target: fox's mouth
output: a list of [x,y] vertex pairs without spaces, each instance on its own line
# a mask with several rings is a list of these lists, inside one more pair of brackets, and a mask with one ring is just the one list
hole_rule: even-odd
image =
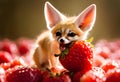
[[66,48],[66,44],[64,43],[60,43],[60,51],[64,51]]
[[60,51],[64,51],[68,46],[69,48],[69,46],[71,43],[66,44],[64,43],[60,43]]

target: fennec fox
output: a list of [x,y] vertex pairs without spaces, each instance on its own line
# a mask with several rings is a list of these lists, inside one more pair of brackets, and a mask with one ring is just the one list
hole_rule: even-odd
[[44,32],[38,37],[36,42],[37,42],[38,45],[34,53],[34,55],[33,57],[36,64],[39,68],[48,68],[55,67],[60,65],[57,57],[54,56],[54,54],[56,54],[60,53],[60,51],[64,50],[64,45],[71,43],[73,41],[81,40],[85,40],[89,32],[92,28],[94,24],[96,17],[96,5],[94,4],[91,5],[87,8],[81,13],[77,16],[69,17],[67,17],[61,13],[54,7],[48,2],[46,2],[45,5],[44,9],[44,13],[48,30],[49,31]]

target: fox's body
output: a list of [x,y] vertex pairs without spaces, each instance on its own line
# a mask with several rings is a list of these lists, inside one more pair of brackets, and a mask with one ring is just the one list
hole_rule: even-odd
[[[43,68],[41,67],[45,67],[49,65],[49,61],[52,61],[50,59],[53,57],[49,54],[53,54],[54,50],[56,49],[54,45],[53,44],[54,42],[50,35],[50,33],[51,32],[47,31],[43,33],[38,37],[37,42],[38,46],[35,51],[34,56],[35,63],[36,63],[38,67]],[[52,49],[53,47],[53,51]]]
[[45,7],[45,17],[47,25],[47,26],[49,30],[43,33],[37,38],[37,42],[38,46],[35,51],[34,55],[34,59],[37,66],[41,68],[48,67],[57,67],[55,66],[59,64],[58,58],[53,55],[58,54],[60,53],[62,49],[61,48],[61,44],[68,44],[73,41],[81,40],[85,40],[86,39],[89,32],[92,28],[93,27],[96,15],[96,9],[95,5],[92,5],[85,10],[79,15],[74,17],[67,17],[62,14],[56,9],[48,2],[46,2]]

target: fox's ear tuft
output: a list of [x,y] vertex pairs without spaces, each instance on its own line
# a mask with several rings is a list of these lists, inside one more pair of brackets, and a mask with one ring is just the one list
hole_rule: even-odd
[[81,14],[76,17],[75,22],[75,23],[81,30],[86,31],[90,31],[92,28],[94,24],[96,17],[96,6],[97,5],[93,4],[91,5],[82,12]]
[[47,25],[48,29],[50,29],[55,25],[62,20],[62,14],[54,7],[48,2],[46,2],[44,8],[44,12],[45,18]]

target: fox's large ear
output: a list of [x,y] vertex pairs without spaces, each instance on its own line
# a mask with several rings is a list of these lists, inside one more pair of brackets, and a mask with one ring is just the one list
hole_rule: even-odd
[[54,7],[48,2],[45,3],[44,12],[45,18],[47,25],[48,29],[50,29],[55,25],[62,20],[62,14]]
[[96,17],[96,6],[97,5],[93,4],[92,5],[85,9],[81,14],[76,17],[75,22],[75,23],[81,30],[86,31],[90,31],[92,28],[94,24]]

